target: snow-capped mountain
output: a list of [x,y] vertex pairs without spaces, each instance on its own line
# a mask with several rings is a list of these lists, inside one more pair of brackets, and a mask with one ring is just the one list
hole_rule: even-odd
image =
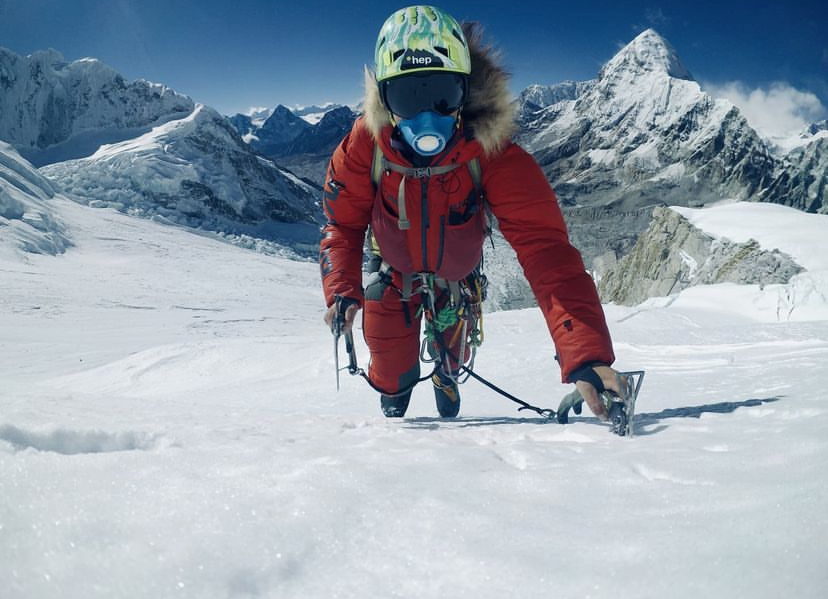
[[704,92],[681,62],[674,48],[651,28],[641,33],[603,66],[596,81],[586,82],[580,89],[567,85],[573,96],[532,112],[532,99],[536,97],[541,105],[546,101],[542,86],[529,88],[518,105],[520,124],[517,140],[536,157],[564,205],[571,235],[590,267],[596,258],[605,256],[611,261],[629,251],[650,220],[653,205],[697,206],[727,198],[781,203],[805,210],[824,211],[826,204],[825,169],[821,162],[824,153],[818,145],[783,158],[775,157],[766,141],[760,138],[732,102],[715,99]]
[[26,57],[22,57],[4,48],[0,49],[0,139],[10,143],[24,156],[37,165],[90,155],[103,143],[112,143],[135,137],[168,120],[182,117],[192,112],[194,104],[191,99],[164,86],[141,80],[129,82],[114,70],[96,59],[88,58],[68,62],[55,50],[40,51]]
[[317,189],[255,154],[226,119],[213,110],[163,86],[142,81],[128,82],[110,67],[92,58],[67,63],[57,51],[38,52],[24,59],[6,50],[0,50],[0,86],[5,92],[0,98],[0,138],[43,164],[42,172],[73,199],[99,206],[111,206],[133,214],[161,217],[173,222],[229,234],[239,243],[254,244],[245,235],[311,246],[316,241]]
[[61,253],[71,245],[66,228],[52,210],[49,201],[56,194],[53,185],[44,177],[11,146],[0,140],[0,250],[5,252],[11,250],[22,250],[26,252],[53,255]]
[[727,197],[750,199],[769,185],[775,169],[775,163],[764,144],[733,105],[727,101],[715,100],[701,90],[670,45],[653,30],[646,30],[615,55],[601,70],[597,81],[575,100],[567,100],[547,107],[521,129],[520,140],[537,158],[565,205],[611,205],[618,208],[633,209],[656,202],[680,205],[699,204]]
[[347,106],[342,106],[329,111],[310,129],[293,141],[286,152],[291,155],[300,154],[325,154],[329,157],[344,136],[351,128],[356,117],[355,113]]
[[807,128],[806,132],[811,135],[816,135],[822,132],[828,132],[828,118],[819,122],[813,123]]
[[249,115],[238,114],[228,118],[242,136],[254,149],[265,156],[277,158],[299,154],[315,153],[332,151],[335,146],[348,131],[357,115],[349,107],[333,104],[328,104],[322,107],[314,106],[293,110],[283,105],[279,105],[271,111],[267,118],[261,122]]
[[186,118],[168,122],[137,138],[102,147],[90,157],[47,166],[40,169],[71,197],[96,206],[112,206],[129,213],[147,216],[156,215],[175,223],[228,233],[250,234],[271,239],[286,236],[283,223],[305,223],[304,236],[308,242],[316,237],[315,222],[319,211],[316,205],[317,190],[254,153],[240,138],[227,119],[206,106],[199,105]]

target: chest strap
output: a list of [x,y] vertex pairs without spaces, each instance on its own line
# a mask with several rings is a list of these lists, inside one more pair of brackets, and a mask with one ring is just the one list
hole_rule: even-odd
[[409,167],[401,165],[388,161],[380,151],[380,173],[384,171],[393,171],[402,174],[397,196],[398,214],[398,226],[400,230],[408,230],[410,227],[410,222],[407,217],[405,198],[405,189],[407,178],[428,178],[432,176],[446,174],[461,166],[458,164],[442,165],[425,167]]

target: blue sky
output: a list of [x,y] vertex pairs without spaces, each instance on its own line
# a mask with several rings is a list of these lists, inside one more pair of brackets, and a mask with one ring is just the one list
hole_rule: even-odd
[[[166,84],[229,115],[256,106],[309,104],[330,101],[353,104],[361,97],[362,65],[371,62],[375,37],[385,17],[406,2],[296,0],[290,3],[255,0],[216,1],[142,0],[0,0],[0,45],[23,55],[52,46],[70,60],[90,56],[103,60],[130,79],[143,78]],[[553,83],[567,79],[593,79],[603,63],[644,28],[653,27],[671,43],[696,79],[725,95],[751,102],[771,116],[780,109],[803,112],[802,119],[825,118],[828,104],[828,9],[825,2],[714,2],[602,2],[580,1],[557,2],[447,1],[438,4],[458,18],[481,21],[512,73],[515,93],[530,83]]]

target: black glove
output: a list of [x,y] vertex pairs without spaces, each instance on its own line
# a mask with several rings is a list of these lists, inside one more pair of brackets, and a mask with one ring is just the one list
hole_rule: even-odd
[[575,389],[561,400],[557,412],[557,421],[562,424],[567,424],[569,410],[572,409],[576,415],[581,415],[584,400],[579,391]]

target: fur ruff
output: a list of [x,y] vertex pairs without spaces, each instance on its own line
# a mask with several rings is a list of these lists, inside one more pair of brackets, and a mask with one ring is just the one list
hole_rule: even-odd
[[[478,141],[487,158],[498,154],[511,139],[515,125],[514,111],[508,86],[508,74],[499,63],[499,56],[492,47],[484,44],[482,37],[482,29],[478,23],[463,23],[463,30],[469,45],[471,61],[471,72],[469,80],[469,95],[461,113],[461,118],[465,128],[471,131],[474,139]],[[382,128],[391,124],[390,117],[380,98],[374,74],[366,67],[365,80],[364,119],[367,127],[374,139],[379,139]]]

